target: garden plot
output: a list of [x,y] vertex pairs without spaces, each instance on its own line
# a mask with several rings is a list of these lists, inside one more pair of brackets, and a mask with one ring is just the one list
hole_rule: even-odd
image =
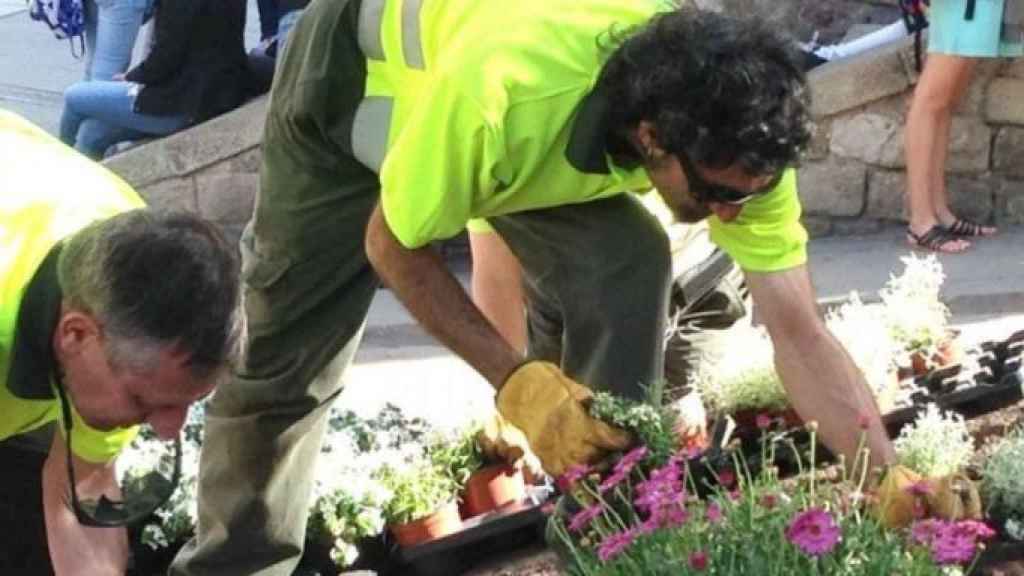
[[[1024,442],[1017,431],[1020,404],[967,421],[934,405],[935,385],[947,386],[949,378],[959,379],[950,393],[993,385],[1011,373],[1016,344],[1009,325],[990,326],[957,334],[938,298],[942,271],[933,260],[910,258],[905,271],[888,284],[879,303],[865,303],[855,296],[829,315],[829,326],[844,343],[889,414],[913,407],[897,439],[902,459],[925,471],[951,470],[965,464],[984,489],[986,522],[922,523],[906,533],[882,530],[865,510],[869,470],[845,476],[817,458],[813,429],[780,416],[787,409],[771,364],[770,342],[753,327],[737,328],[737,338],[745,338],[743,361],[708,367],[701,380],[719,383],[717,388],[702,386],[712,416],[751,413],[752,440],[741,450],[726,451],[709,460],[675,449],[669,413],[624,404],[603,395],[594,406],[594,415],[633,430],[645,442],[607,471],[576,470],[560,484],[583,503],[582,510],[562,520],[563,541],[573,548],[566,571],[579,574],[739,573],[778,574],[964,574],[986,566],[1005,566],[1023,516],[1024,475],[1017,467],[1024,459]],[[451,526],[475,526],[462,515],[451,515],[451,505],[482,461],[471,440],[476,422],[493,407],[490,388],[465,365],[425,353],[416,371],[424,380],[407,385],[409,369],[384,356],[366,359],[350,371],[350,382],[333,414],[313,500],[303,574],[335,574],[344,566],[384,568],[381,573],[411,573],[393,564],[397,549],[389,528],[448,507]],[[136,534],[137,574],[156,574],[191,532],[195,517],[193,468],[169,508]],[[551,574],[557,570],[550,556],[523,563],[522,573],[496,569],[495,574]],[[201,431],[198,418],[189,422],[186,462],[196,463]],[[805,473],[788,477],[769,464],[776,457],[799,463]],[[959,343],[959,351],[948,359],[942,350]],[[925,373],[913,376],[915,354]]]

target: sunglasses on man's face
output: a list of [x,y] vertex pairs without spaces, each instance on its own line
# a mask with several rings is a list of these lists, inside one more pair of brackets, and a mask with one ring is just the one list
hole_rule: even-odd
[[[169,500],[180,482],[181,472],[182,448],[180,434],[173,443],[173,471],[169,477],[158,469],[149,472],[132,482],[131,490],[125,490],[126,498],[121,501],[112,500],[103,495],[98,500],[82,499],[78,497],[72,459],[72,417],[69,403],[60,378],[57,378],[57,387],[64,418],[67,459],[66,463],[70,486],[72,509],[80,524],[95,527],[117,527],[136,524],[148,518]],[[159,459],[166,459],[166,454]]]
[[712,202],[733,205],[742,205],[757,197],[773,190],[780,182],[785,172],[781,170],[766,184],[753,191],[746,191],[719,184],[712,183],[703,179],[694,165],[685,154],[677,155],[684,170],[690,194],[699,202],[704,203]]

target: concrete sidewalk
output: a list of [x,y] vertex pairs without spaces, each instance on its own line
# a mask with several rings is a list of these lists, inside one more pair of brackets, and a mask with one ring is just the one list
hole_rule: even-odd
[[[1024,226],[1004,229],[995,237],[976,240],[968,253],[938,255],[947,277],[943,285],[942,297],[956,317],[970,317],[1024,312]],[[812,240],[809,246],[809,266],[819,299],[824,305],[845,298],[852,291],[858,291],[865,300],[875,300],[878,292],[892,274],[900,274],[904,268],[901,259],[911,253],[902,228],[893,227],[875,235],[846,237],[831,237]],[[429,344],[433,341],[422,332],[390,291],[382,290],[371,307],[365,339],[369,345],[406,342],[413,344]],[[469,280],[469,264],[456,262],[453,269],[465,286]],[[929,253],[918,251],[920,257]]]

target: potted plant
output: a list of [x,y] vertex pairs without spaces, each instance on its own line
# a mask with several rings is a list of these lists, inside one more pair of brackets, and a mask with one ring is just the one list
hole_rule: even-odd
[[437,442],[428,449],[430,459],[449,474],[450,478],[460,490],[460,515],[466,519],[497,510],[522,501],[525,495],[525,484],[522,470],[513,467],[507,463],[487,461],[477,442],[477,436],[480,429],[480,425],[472,425],[459,433],[451,440]]
[[916,420],[903,428],[893,444],[898,462],[925,477],[942,477],[958,472],[966,466],[974,452],[973,440],[969,434],[963,418],[958,414],[950,412],[942,412],[935,404],[929,404],[924,412],[918,415]]
[[362,556],[363,542],[382,533],[384,526],[384,507],[391,497],[391,493],[378,482],[367,481],[367,477],[351,474],[344,477],[344,487],[335,487],[331,490],[316,496],[307,525],[307,540],[313,543],[316,548],[326,551],[331,563],[342,568],[352,565]]
[[921,259],[912,254],[901,259],[906,267],[901,275],[892,277],[879,292],[893,337],[906,354],[905,367],[915,375],[921,375],[931,369],[960,361],[961,352],[955,341],[956,334],[949,327],[950,310],[939,298],[940,289],[945,277],[942,266],[934,254]]
[[982,472],[981,492],[988,509],[988,514],[1006,538],[1018,541],[1024,540],[1024,428],[1018,428],[999,444],[985,462]]
[[457,506],[457,487],[446,472],[426,459],[402,469],[386,466],[377,472],[376,477],[393,495],[384,508],[384,519],[400,546],[410,547],[455,533],[461,528],[461,520]]
[[741,434],[756,433],[756,422],[758,417],[767,415],[783,422],[784,426],[788,427],[801,424],[798,416],[790,409],[787,396],[775,369],[773,345],[764,328],[748,326],[741,326],[731,330],[729,342],[734,353],[726,355],[716,362],[703,362],[698,366],[695,382],[710,411],[719,415],[730,414],[736,421]]
[[865,304],[855,291],[850,296],[847,302],[826,314],[826,326],[849,354],[854,363],[861,371],[878,404],[880,410],[884,415],[896,406],[900,395],[897,359],[900,348],[893,336],[887,321],[885,306],[881,304]]

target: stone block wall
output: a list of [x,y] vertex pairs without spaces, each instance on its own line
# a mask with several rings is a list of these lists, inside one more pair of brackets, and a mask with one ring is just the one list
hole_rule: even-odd
[[[815,136],[799,172],[799,186],[807,226],[812,235],[869,233],[903,219],[905,180],[903,138],[906,109],[917,76],[913,60],[912,44],[909,39],[861,56],[820,66],[809,75],[815,120]],[[220,224],[230,237],[235,240],[251,213],[258,184],[259,152],[266,102],[261,98],[235,111],[178,134],[128,150],[107,160],[105,164],[134,185],[153,206],[191,209]],[[949,189],[956,212],[982,222],[999,224],[1024,223],[1024,61],[989,60],[979,64],[970,88],[953,119],[948,178]]]
[[[799,186],[808,228],[815,235],[868,232],[905,218],[904,198],[905,186],[904,128],[907,109],[917,77],[910,39],[868,54],[822,66],[809,75],[814,102],[815,135],[812,147],[799,171]],[[1024,79],[1024,63],[1006,60],[984,60],[977,67],[969,90],[956,110],[952,123],[947,174],[948,189],[955,212],[985,223],[1024,223]]]
[[136,188],[151,206],[168,209],[182,209],[194,211],[218,224],[232,242],[236,242],[251,213],[259,182],[259,147],[262,135],[266,101],[264,96],[232,112],[163,139],[155,140],[113,156],[105,161],[106,166],[123,177]]

